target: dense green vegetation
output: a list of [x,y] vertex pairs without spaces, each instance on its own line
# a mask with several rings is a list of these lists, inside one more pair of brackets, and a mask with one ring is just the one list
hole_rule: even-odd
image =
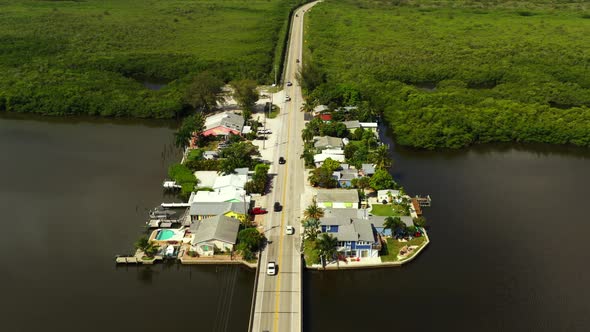
[[185,199],[189,197],[192,191],[194,191],[196,184],[197,186],[198,181],[191,170],[184,165],[180,164],[174,164],[169,167],[168,172],[169,177],[174,180],[177,184],[181,186],[180,196]]
[[[80,1],[4,0],[0,4],[0,111],[26,112],[53,115],[87,114],[96,115],[171,118],[182,112],[185,107],[192,104],[194,98],[185,99],[185,92],[195,76],[206,69],[224,81],[248,79],[269,83],[274,80],[274,69],[281,60],[274,57],[282,54],[289,11],[303,0],[165,0],[94,0]],[[158,91],[146,89],[142,81],[168,81],[167,86]]]
[[366,0],[326,0],[310,11],[306,29],[306,67],[303,71],[303,86],[308,89],[309,103],[322,103],[333,107],[367,103],[382,112],[398,143],[428,149],[443,147],[456,148],[475,143],[500,141],[541,142],[590,146],[590,15],[584,2],[536,0],[524,1],[498,1]]

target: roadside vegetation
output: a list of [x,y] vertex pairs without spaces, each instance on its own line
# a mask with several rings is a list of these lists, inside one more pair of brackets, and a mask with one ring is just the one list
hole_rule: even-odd
[[516,141],[521,142],[539,142],[590,146],[590,69],[587,58],[590,47],[590,13],[583,2],[533,0],[529,1],[498,1],[366,0],[326,0],[310,11],[307,22],[305,59],[300,80],[307,93],[307,105],[325,104],[333,109],[343,106],[359,105],[359,116],[364,117],[375,112],[382,114],[399,144],[428,149],[441,148],[458,148],[477,143]]
[[[2,46],[0,57],[0,111],[23,112],[50,115],[78,115],[127,116],[147,118],[173,118],[197,106],[194,98],[186,98],[194,86],[210,81],[198,78],[207,69],[209,79],[218,82],[243,82],[271,83],[280,67],[280,56],[284,51],[286,29],[290,10],[304,1],[300,0],[215,1],[211,0],[179,1],[152,0],[148,3],[138,0],[75,1],[7,0],[0,3],[0,42]],[[159,90],[150,90],[145,85],[155,82],[166,85]]]

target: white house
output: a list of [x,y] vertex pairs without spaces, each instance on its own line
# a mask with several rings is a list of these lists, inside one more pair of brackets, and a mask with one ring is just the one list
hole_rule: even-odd
[[314,155],[314,164],[318,167],[322,165],[325,160],[329,158],[338,162],[342,163],[345,161],[344,150],[340,149],[325,149],[319,154]]
[[385,202],[389,203],[390,201],[390,197],[392,198],[394,202],[399,203],[401,203],[401,192],[398,190],[386,189],[384,190],[380,190],[377,192],[378,200],[379,203]]
[[325,208],[340,208],[359,209],[359,198],[357,190],[353,189],[320,189],[317,193],[316,199],[318,207]]
[[234,246],[236,243],[240,222],[236,219],[221,215],[219,215],[214,217],[201,220],[195,222],[189,227],[192,234],[191,249],[195,251],[202,256],[213,256],[216,249],[220,251],[232,251]]
[[223,202],[240,202],[245,203],[249,206],[251,199],[250,195],[247,195],[245,190],[225,190],[223,191],[201,191],[193,192],[190,197],[188,202],[189,204],[196,203]]
[[237,190],[243,190],[248,178],[247,175],[233,174],[222,176],[217,177],[212,188],[216,190],[222,191],[230,189]]

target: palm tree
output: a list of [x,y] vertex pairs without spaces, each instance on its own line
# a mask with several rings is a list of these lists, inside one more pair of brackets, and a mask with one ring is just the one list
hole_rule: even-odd
[[320,223],[318,219],[308,218],[303,221],[303,226],[305,230],[305,237],[306,239],[315,240],[320,232]]
[[149,241],[147,237],[143,235],[135,244],[135,248],[141,250],[147,257],[152,258],[157,253],[159,249],[159,245],[155,245],[153,241]]
[[302,130],[302,140],[307,143],[307,142],[311,142],[313,140],[314,134],[312,130],[308,127],[306,127],[306,128]]
[[395,232],[395,230],[405,225],[398,216],[390,216],[386,218],[385,217],[384,223],[384,225],[383,223],[385,229],[390,229],[392,234],[392,236]]
[[319,251],[320,257],[324,257],[323,263],[323,267],[325,267],[327,263],[327,259],[335,257],[337,253],[337,249],[338,239],[327,233],[322,233],[320,237],[317,240],[317,247]]
[[371,159],[373,163],[374,163],[376,168],[382,169],[386,169],[391,167],[392,165],[392,160],[390,157],[388,147],[387,145],[381,145],[371,153]]
[[303,104],[300,110],[304,112],[308,112],[311,113],[317,105],[317,100],[315,100],[309,101],[309,100],[304,103]]
[[312,204],[307,207],[304,212],[304,215],[305,219],[316,219],[318,220],[324,216],[324,210],[320,207],[317,204],[316,198],[314,197],[312,201]]

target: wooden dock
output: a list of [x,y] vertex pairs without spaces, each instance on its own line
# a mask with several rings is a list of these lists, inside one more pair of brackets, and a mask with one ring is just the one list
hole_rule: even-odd
[[116,259],[116,263],[119,264],[137,264],[142,263],[134,256],[117,256]]

